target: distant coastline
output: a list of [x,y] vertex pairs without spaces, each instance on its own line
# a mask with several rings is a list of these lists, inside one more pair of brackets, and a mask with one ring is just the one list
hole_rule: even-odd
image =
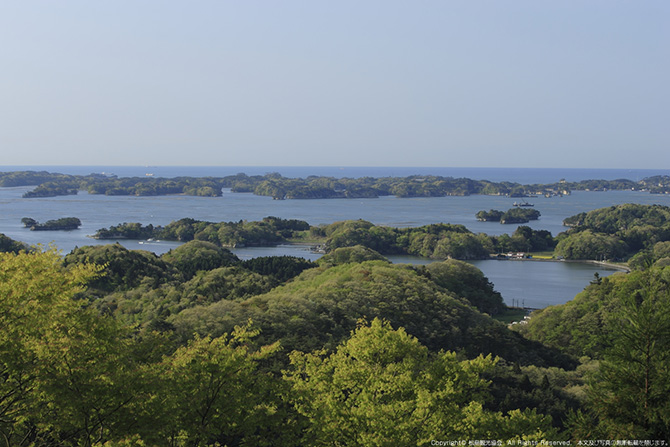
[[14,165],[0,167],[0,172],[32,170],[54,172],[73,175],[87,175],[92,173],[113,174],[122,177],[141,177],[145,176],[171,178],[182,176],[197,177],[234,175],[241,172],[251,175],[261,175],[276,172],[286,177],[304,178],[310,175],[327,176],[338,178],[383,177],[404,177],[414,175],[431,175],[480,180],[517,182],[523,184],[551,183],[564,179],[568,181],[578,181],[590,179],[614,180],[624,178],[636,181],[655,175],[670,175],[670,169],[645,169],[537,168],[459,167],[361,167],[343,166],[339,167],[309,166],[157,166],[69,165]]
[[27,170],[0,172],[0,187],[35,186],[33,190],[24,193],[24,198],[51,197],[76,194],[81,190],[96,195],[160,196],[180,194],[192,196],[215,197],[221,196],[226,189],[236,193],[251,193],[261,196],[269,196],[276,200],[295,199],[356,199],[395,196],[400,198],[484,195],[513,197],[517,198],[542,196],[549,197],[570,195],[573,190],[592,191],[624,190],[643,191],[655,194],[670,194],[670,175],[656,175],[638,180],[623,178],[611,180],[593,177],[585,180],[571,181],[564,178],[551,182],[532,183],[529,178],[521,182],[512,181],[508,179],[502,181],[478,180],[474,178],[424,174],[416,174],[405,176],[388,176],[340,177],[317,175],[310,170],[300,177],[288,177],[276,172],[259,175],[250,175],[243,172],[222,176],[202,176],[184,175],[172,178],[152,173],[131,177],[109,172],[93,172],[86,174],[65,174],[60,172]]

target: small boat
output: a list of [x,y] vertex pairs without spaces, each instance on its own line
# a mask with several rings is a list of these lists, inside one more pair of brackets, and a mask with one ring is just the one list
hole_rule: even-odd
[[524,200],[523,202],[515,202],[514,201],[513,206],[520,207],[533,207],[534,205],[534,204],[529,203]]

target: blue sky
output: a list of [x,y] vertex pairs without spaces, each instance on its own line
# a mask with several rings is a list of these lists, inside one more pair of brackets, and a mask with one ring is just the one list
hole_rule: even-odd
[[388,166],[669,168],[670,164],[670,4],[667,0],[629,1],[357,1],[128,1],[63,1],[4,2],[0,7],[0,141],[3,165],[70,165]]

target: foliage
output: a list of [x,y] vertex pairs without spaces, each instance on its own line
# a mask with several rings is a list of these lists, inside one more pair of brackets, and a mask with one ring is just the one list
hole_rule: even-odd
[[670,208],[665,206],[657,205],[625,204],[602,208],[585,213],[581,213],[566,219],[565,222],[572,226],[576,226],[596,232],[610,234],[616,234],[620,231],[638,226],[651,225],[660,228],[670,223]]
[[[241,221],[239,222],[230,222],[219,226],[217,234],[218,238],[218,243],[227,247],[233,247],[255,245],[265,246],[276,244],[285,240],[283,231],[281,232],[273,225],[274,221],[249,222]],[[284,234],[291,235],[290,230]]]
[[584,230],[584,231],[573,233],[558,242],[555,250],[556,254],[565,257],[566,259],[581,260],[603,260],[601,259],[615,260],[623,258],[628,250],[628,246],[622,241],[614,236],[604,234],[594,233],[590,230]]
[[[510,236],[474,235],[462,226],[438,224],[415,228],[383,228],[364,221],[344,221],[312,228],[305,221],[268,217],[259,222],[212,223],[186,219],[152,230],[188,242],[161,257],[115,245],[77,248],[63,259],[55,251],[27,253],[21,244],[0,236],[0,277],[0,431],[7,445],[119,446],[162,445],[406,445],[434,439],[562,439],[569,434],[575,439],[665,439],[669,436],[670,306],[670,271],[662,265],[670,256],[664,207],[622,206],[592,215],[585,213],[573,229],[554,240],[550,233],[521,226]],[[536,312],[518,334],[487,316],[505,308],[487,277],[471,265],[453,259],[425,266],[392,265],[370,247],[435,257],[469,257],[500,250],[549,250],[557,241],[577,253],[591,246],[643,247],[632,263],[641,270],[596,280],[571,302]],[[329,240],[334,248],[318,264],[292,257],[266,257],[242,262],[221,246],[223,236],[248,241],[280,240],[310,231]],[[440,193],[435,183],[415,177],[406,193]],[[334,179],[315,182],[313,188],[353,188]],[[122,224],[119,232],[145,234],[141,224]],[[383,180],[386,193],[404,185]],[[242,175],[235,177],[240,184],[254,183]]]
[[527,223],[531,220],[537,220],[541,215],[539,211],[535,209],[523,208],[512,208],[504,213],[501,217],[500,222],[502,224]]
[[540,367],[533,365],[521,366],[501,361],[490,371],[483,376],[491,380],[490,389],[491,398],[483,407],[493,411],[500,411],[504,413],[517,409],[530,408],[535,409],[538,413],[550,416],[554,427],[561,429],[565,429],[569,423],[569,414],[581,408],[585,399],[584,367],[580,365],[576,370],[569,370],[553,367]]
[[550,232],[546,230],[534,230],[527,226],[519,226],[511,236],[506,234],[498,236],[492,237],[490,243],[493,248],[489,251],[498,253],[517,252],[528,252],[545,251],[553,249],[557,243],[557,238],[553,238]]
[[293,353],[290,360],[295,370],[287,372],[287,378],[293,385],[296,410],[308,419],[307,442],[313,445],[341,445],[364,446],[395,445],[423,445],[435,439],[505,439],[510,438],[543,439],[552,432],[548,419],[531,412],[522,413],[518,410],[508,417],[484,410],[482,404],[485,398],[487,384],[480,375],[496,363],[489,357],[481,357],[471,360],[459,360],[454,353],[442,352],[432,356],[425,347],[403,330],[393,330],[389,324],[375,318],[369,326],[361,326],[330,355]]
[[379,260],[383,261],[387,259],[377,252],[361,245],[353,245],[355,246],[337,248],[329,253],[323,256],[317,261],[319,265],[327,265],[332,266],[349,263],[359,263],[367,261],[372,261]]
[[595,358],[601,356],[606,344],[605,335],[607,331],[606,324],[610,315],[618,305],[616,297],[624,293],[632,277],[619,274],[614,274],[588,286],[572,300],[563,305],[551,306],[534,311],[527,325],[523,325],[520,329],[525,336],[564,351],[577,357],[587,356]]
[[147,373],[154,379],[154,391],[152,400],[147,403],[147,417],[153,424],[140,427],[144,434],[143,439],[152,441],[157,445],[238,445],[242,444],[271,445],[275,442],[281,442],[281,419],[279,395],[271,377],[267,374],[259,371],[259,363],[276,353],[280,347],[276,344],[254,351],[248,348],[248,341],[258,333],[246,325],[235,329],[231,335],[226,334],[214,339],[208,337],[191,341],[158,364],[149,366]]
[[487,211],[483,210],[478,211],[475,216],[478,221],[483,221],[500,222],[501,219],[504,213],[503,211],[490,209],[487,213]]
[[535,312],[523,331],[527,336],[576,355],[593,357],[599,360],[599,368],[592,373],[587,395],[589,416],[573,420],[575,434],[584,437],[587,432],[598,436],[648,439],[667,438],[670,428],[669,409],[667,401],[670,365],[670,321],[667,317],[670,307],[670,269],[655,267],[643,272],[634,272],[627,275],[613,275],[591,285],[571,302]]
[[[358,264],[350,263],[325,269],[321,268],[307,270],[290,282],[262,295],[255,296],[240,302],[221,301],[207,306],[197,306],[183,311],[168,319],[182,337],[189,337],[192,333],[217,335],[229,331],[236,322],[251,318],[262,331],[258,338],[259,343],[268,344],[279,340],[287,350],[297,349],[309,351],[325,347],[332,348],[349,334],[360,318],[382,318],[399,327],[403,327],[431,350],[447,349],[462,350],[470,356],[492,353],[525,364],[529,363],[559,365],[571,365],[570,359],[524,339],[489,317],[481,314],[471,306],[469,302],[426,278],[423,270],[401,265],[391,265],[383,261],[369,261]],[[470,296],[477,295],[473,289]]]
[[104,275],[96,278],[89,282],[90,287],[106,292],[117,290],[127,290],[138,286],[142,283],[156,287],[167,282],[179,273],[152,252],[136,250],[129,250],[117,243],[100,246],[87,246],[76,248],[63,259],[66,266],[72,265],[95,264],[103,268]]
[[604,351],[600,367],[593,377],[589,392],[589,408],[596,416],[601,430],[627,437],[645,439],[668,439],[670,435],[670,404],[667,398],[670,393],[670,321],[667,317],[670,311],[670,270],[665,268],[638,274],[630,280],[625,294],[619,295],[619,307],[610,314],[607,323],[607,347]]
[[[534,230],[525,226],[519,226],[512,236],[504,235],[493,237],[482,234],[472,234],[464,225],[433,224],[415,228],[397,228],[378,226],[363,220],[340,221],[321,227],[310,226],[305,221],[267,217],[261,221],[251,222],[246,221],[213,223],[186,218],[174,221],[164,227],[144,226],[138,223],[126,223],[98,230],[94,237],[100,239],[136,238],[141,239],[151,238],[186,242],[196,240],[209,242],[224,247],[273,245],[303,236],[307,231],[315,240],[324,239],[324,245],[329,253],[341,248],[360,246],[355,251],[340,251],[338,255],[357,253],[353,259],[362,260],[369,255],[359,258],[361,248],[382,254],[405,254],[440,259],[487,259],[490,253],[510,251],[543,251],[553,248],[556,242],[547,230]],[[331,256],[327,256],[323,262],[330,262]]]
[[540,216],[540,212],[534,209],[524,208],[512,208],[505,212],[497,210],[486,211],[482,210],[476,213],[475,217],[480,221],[486,221],[499,222],[503,224],[525,223],[531,220],[537,220]]
[[395,240],[398,234],[394,229],[386,227],[378,227],[369,222],[361,220],[338,221],[325,227],[325,233],[327,237],[325,244],[328,252],[342,247],[363,246],[384,254],[397,253],[401,252],[400,248],[396,246]]
[[[564,224],[573,227],[568,233],[565,239],[569,241],[560,246],[564,256],[574,259],[595,259],[587,256],[608,256],[621,257],[634,255],[643,249],[648,255],[656,243],[670,241],[670,207],[657,205],[624,204],[595,210],[585,213],[581,213],[564,220]],[[636,261],[639,265],[645,263],[639,257]],[[598,244],[604,247],[598,250]]]
[[249,176],[243,173],[221,177],[178,177],[174,178],[140,177],[119,178],[115,176],[92,174],[84,176],[30,171],[0,172],[0,186],[21,186],[38,185],[35,190],[26,193],[26,197],[45,197],[58,195],[75,194],[79,190],[86,190],[91,194],[148,196],[152,195],[181,194],[203,196],[220,196],[223,188],[229,188],[234,192],[250,192],[279,199],[372,198],[391,195],[399,197],[436,197],[477,194],[506,195],[513,197],[523,197],[532,194],[560,195],[569,194],[570,190],[647,190],[654,193],[670,192],[670,181],[667,176],[655,176],[636,182],[627,179],[609,180],[585,180],[578,182],[562,182],[539,185],[525,185],[509,182],[499,182],[427,175],[419,176],[374,178],[370,177],[354,178],[342,178],[311,176],[304,178],[286,178],[277,173]]
[[243,221],[215,223],[186,218],[171,222],[164,227],[151,225],[143,226],[139,223],[125,223],[105,229],[99,229],[93,237],[100,239],[116,239],[120,238],[135,239],[146,239],[150,238],[185,242],[196,240],[210,242],[217,245],[226,247],[249,246],[258,245],[262,246],[273,245],[294,237],[295,233],[307,230],[309,226],[306,222],[294,219],[282,219],[275,217],[266,217],[262,221],[252,222]]
[[431,263],[425,267],[430,279],[438,285],[448,290],[458,296],[466,299],[481,312],[496,315],[502,312],[505,308],[504,302],[500,293],[494,290],[494,285],[484,275],[480,270],[472,265],[465,262],[454,260],[445,260],[447,261]]
[[29,228],[33,226],[38,224],[38,223],[35,219],[26,217],[25,217],[21,219],[21,221],[24,226],[24,227]]
[[162,260],[171,264],[187,279],[192,278],[198,271],[209,270],[221,267],[228,266],[238,263],[240,261],[233,253],[210,242],[194,240],[186,243],[170,251],[161,257]]
[[0,234],[0,252],[8,252],[17,254],[21,251],[28,251],[31,249],[27,245],[21,242],[12,239],[1,233]]
[[375,251],[381,254],[404,254],[441,259],[453,258],[460,259],[482,259],[488,257],[489,251],[481,239],[461,225],[441,224],[433,224],[415,228],[396,228],[376,226],[365,220],[335,222],[324,229],[326,237],[326,249],[330,251],[340,248],[359,245]]
[[670,241],[665,241],[661,242],[657,242],[651,249],[642,250],[629,259],[628,266],[635,269],[643,270],[653,265],[658,266],[662,266],[669,265],[670,257]]
[[11,171],[9,172],[0,172],[0,187],[11,187],[24,186],[39,185],[46,182],[66,179],[70,179],[71,176],[55,173],[50,173],[46,171]]
[[33,190],[23,194],[23,198],[48,197],[52,197],[66,195],[76,195],[79,189],[76,181],[68,180],[62,180],[60,181],[53,181],[42,183]]
[[78,229],[81,225],[80,219],[73,217],[69,217],[50,220],[42,224],[31,218],[24,217],[21,220],[25,227],[29,228],[34,231],[43,230],[71,230]]
[[93,237],[96,239],[151,239],[154,235],[154,227],[151,223],[144,227],[141,223],[123,223],[116,226],[112,226],[107,229],[99,229]]
[[183,309],[197,305],[205,305],[225,299],[230,300],[243,299],[270,291],[276,283],[269,277],[261,275],[240,267],[235,266],[218,268],[206,271],[201,271],[179,288],[181,298],[178,305]]
[[132,423],[125,411],[133,399],[139,397],[131,377],[133,370],[129,340],[113,320],[102,318],[93,312],[80,307],[82,303],[72,299],[84,283],[97,275],[100,269],[94,266],[80,265],[63,268],[57,253],[50,251],[18,254],[0,254],[0,326],[4,328],[0,333],[0,429],[5,441],[11,445],[90,444],[95,441],[103,441],[116,432],[125,430]]
[[286,282],[297,276],[303,271],[317,266],[317,263],[302,258],[289,256],[272,256],[270,257],[258,257],[242,261],[240,265],[244,268],[264,276],[271,277],[276,285]]

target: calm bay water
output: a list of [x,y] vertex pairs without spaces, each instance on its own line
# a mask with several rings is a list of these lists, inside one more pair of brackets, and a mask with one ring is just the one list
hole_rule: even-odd
[[[143,197],[90,195],[82,191],[76,196],[24,199],[22,195],[32,187],[0,188],[0,232],[14,239],[33,244],[54,244],[65,253],[77,246],[111,243],[115,241],[97,241],[88,237],[99,229],[125,222],[160,225],[185,217],[214,222],[246,220],[259,220],[267,216],[302,219],[313,225],[326,224],[345,219],[364,219],[379,225],[399,227],[412,227],[441,222],[464,225],[472,231],[498,235],[513,232],[517,227],[478,221],[474,218],[476,211],[493,209],[508,210],[515,199],[493,196],[446,197],[436,198],[404,198],[304,200],[275,201],[270,198],[224,191],[223,196],[215,198],[177,196]],[[526,184],[555,182],[561,178],[571,181],[593,178],[637,180],[650,175],[670,175],[670,170],[610,170],[459,168],[377,168],[193,167],[33,167],[29,169],[76,174],[87,174],[93,172],[111,172],[121,176],[143,176],[147,173],[165,177],[184,176],[222,176],[243,172],[250,175],[276,171],[288,177],[305,177],[309,175],[327,175],[339,177],[382,176],[405,176],[415,174],[430,174],[500,181],[507,180]],[[530,307],[542,307],[568,301],[587,284],[595,272],[605,276],[613,271],[586,264],[485,261],[475,264],[487,275],[510,305],[513,299]],[[659,204],[670,206],[670,196],[628,191],[574,192],[571,196],[547,198],[541,197],[530,199],[543,217],[528,224],[531,228],[550,230],[554,236],[564,230],[562,220],[577,213],[607,206],[625,203]],[[66,232],[32,232],[24,228],[20,221],[24,216],[43,221],[64,217],[79,217],[83,226],[78,230]],[[314,259],[318,257],[302,246],[281,246],[270,248],[251,248],[235,250],[241,258],[287,254]],[[130,249],[141,249],[164,253],[180,244],[171,242],[119,241]],[[4,167],[3,171],[28,169],[24,167]]]

